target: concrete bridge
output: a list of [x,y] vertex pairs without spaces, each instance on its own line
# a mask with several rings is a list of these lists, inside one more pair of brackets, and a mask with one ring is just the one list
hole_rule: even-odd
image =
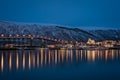
[[33,40],[39,40],[43,42],[54,42],[54,44],[73,44],[76,42],[62,40],[58,39],[49,38],[41,36],[30,35],[26,35],[18,36],[20,35],[12,36],[13,35],[6,36],[3,34],[1,34],[0,39],[0,40],[5,41],[14,41],[18,42],[15,40],[19,40],[24,42],[24,40],[28,40],[28,41],[30,44],[30,46],[33,46]]

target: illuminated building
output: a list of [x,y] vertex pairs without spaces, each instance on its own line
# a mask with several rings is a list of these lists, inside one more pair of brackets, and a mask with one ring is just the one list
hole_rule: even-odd
[[95,43],[95,40],[93,40],[89,38],[87,42],[87,44],[92,45],[96,44]]

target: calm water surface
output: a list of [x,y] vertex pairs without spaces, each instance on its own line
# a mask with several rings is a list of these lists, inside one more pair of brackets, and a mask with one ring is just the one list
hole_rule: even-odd
[[26,50],[10,51],[12,50],[6,51],[0,51],[0,80],[120,80],[120,50],[50,50],[41,49],[37,50]]

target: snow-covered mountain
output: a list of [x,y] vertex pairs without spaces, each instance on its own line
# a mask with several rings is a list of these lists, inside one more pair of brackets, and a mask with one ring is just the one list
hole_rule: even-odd
[[91,38],[98,41],[99,40],[105,40],[105,39],[109,40],[113,39],[111,40],[120,40],[120,30],[113,29],[97,30],[85,30],[78,28],[74,28],[66,27],[57,25],[53,25],[37,24],[26,24],[16,23],[10,22],[0,21],[0,34],[4,33],[7,37],[10,33],[11,34],[15,36],[16,34],[23,35],[23,34],[26,35],[38,35],[46,37],[55,38],[65,40],[69,40],[70,42],[70,40],[74,41],[78,40],[76,41],[87,41],[89,37],[90,38]]

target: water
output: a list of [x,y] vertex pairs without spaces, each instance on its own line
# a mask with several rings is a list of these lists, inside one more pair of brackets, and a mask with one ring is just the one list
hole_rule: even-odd
[[0,80],[120,80],[120,50],[50,50],[41,49],[37,50],[21,50],[15,51],[7,50],[9,51],[3,50],[5,51],[0,51]]

